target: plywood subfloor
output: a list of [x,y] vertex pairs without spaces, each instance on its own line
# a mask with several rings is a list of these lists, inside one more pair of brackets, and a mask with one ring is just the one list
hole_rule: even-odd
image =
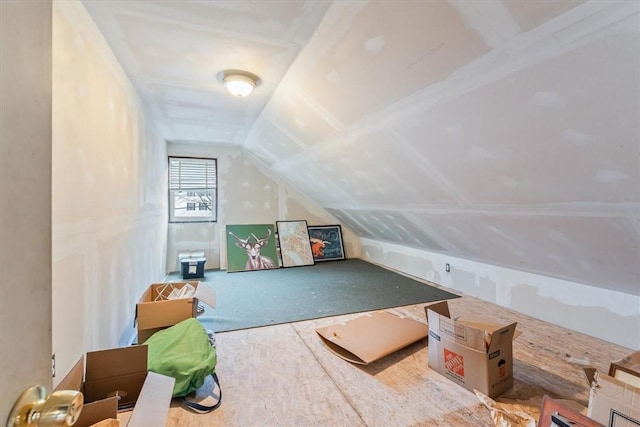
[[[210,414],[197,414],[181,407],[177,400],[171,404],[167,426],[199,427],[209,426],[492,426],[489,411],[475,395],[428,368],[426,339],[367,366],[360,366],[344,361],[328,351],[315,332],[316,328],[359,316],[355,314],[217,334],[218,374],[223,389],[223,402],[220,408]],[[557,398],[573,400],[585,406],[588,402],[588,387],[582,368],[588,365],[607,372],[610,361],[621,358],[632,350],[549,324],[471,297],[464,297],[449,301],[452,314],[484,319],[492,318],[507,322],[516,321],[521,334],[514,343],[514,387],[500,398],[540,399],[545,393]],[[424,303],[390,310],[425,322]],[[196,399],[205,398],[207,383]]]

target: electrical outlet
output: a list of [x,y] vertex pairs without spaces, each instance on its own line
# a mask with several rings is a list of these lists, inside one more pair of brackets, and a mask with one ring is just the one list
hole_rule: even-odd
[[51,359],[52,377],[55,378],[56,373],[55,358],[55,354],[53,354]]
[[450,272],[450,265],[451,264],[447,263],[445,265],[445,270],[447,273]]

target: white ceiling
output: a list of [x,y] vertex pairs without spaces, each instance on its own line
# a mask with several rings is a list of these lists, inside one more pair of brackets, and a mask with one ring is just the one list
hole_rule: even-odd
[[[166,140],[239,145],[252,157],[334,214],[342,222],[362,236],[640,295],[640,6],[638,1],[517,0],[381,1],[83,1],[137,89]],[[249,98],[234,98],[224,91],[218,76],[224,69],[244,69],[260,76],[261,84]]]

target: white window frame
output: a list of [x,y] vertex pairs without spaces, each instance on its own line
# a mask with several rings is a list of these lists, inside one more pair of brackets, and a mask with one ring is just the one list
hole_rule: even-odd
[[[169,180],[168,184],[169,218],[170,223],[217,222],[217,159],[207,158],[168,156]],[[210,210],[199,210],[200,203],[210,204]],[[195,203],[196,210],[186,210],[187,203]]]

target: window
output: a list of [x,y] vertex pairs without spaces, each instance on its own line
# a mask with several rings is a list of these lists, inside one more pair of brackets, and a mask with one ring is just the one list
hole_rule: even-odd
[[169,157],[169,222],[212,222],[217,221],[217,164],[215,159],[176,157]]

